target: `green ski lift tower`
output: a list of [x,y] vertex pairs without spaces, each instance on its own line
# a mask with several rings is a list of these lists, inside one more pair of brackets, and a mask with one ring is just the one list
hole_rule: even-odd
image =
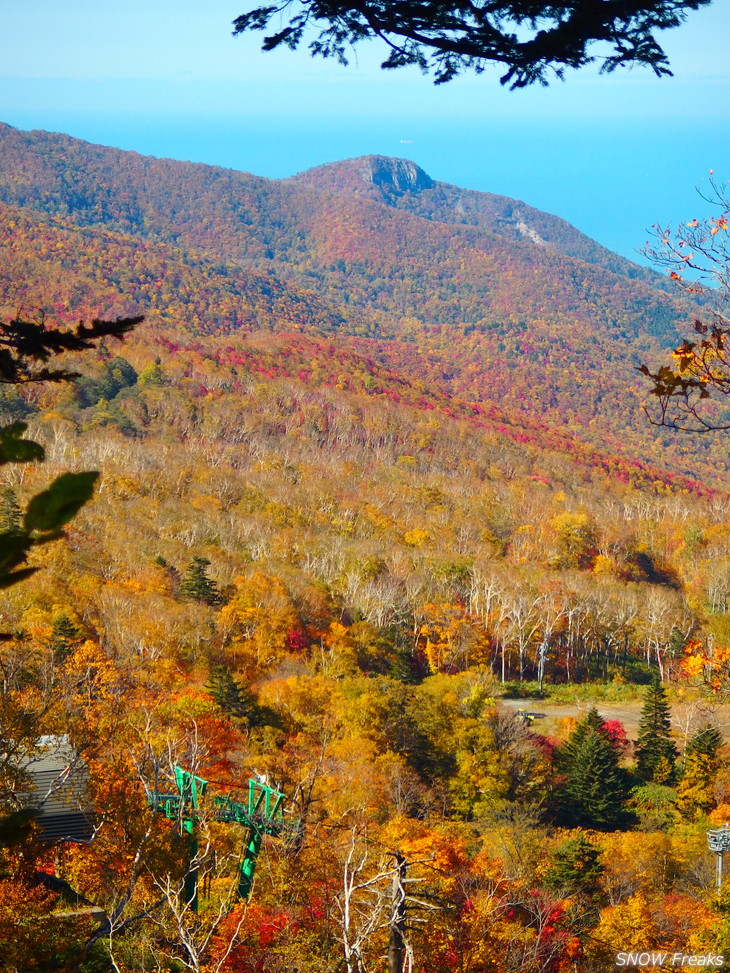
[[176,765],[174,771],[177,793],[164,794],[155,789],[149,798],[150,806],[169,819],[179,822],[184,833],[189,836],[191,864],[187,873],[184,890],[185,900],[197,911],[198,870],[193,866],[197,855],[196,825],[202,816],[204,803],[206,814],[216,821],[244,826],[247,831],[244,854],[239,867],[237,894],[240,899],[246,900],[250,894],[258,856],[264,835],[280,836],[291,831],[294,825],[284,819],[284,794],[261,781],[252,779],[247,780],[247,801],[234,800],[229,795],[207,795],[209,782]]

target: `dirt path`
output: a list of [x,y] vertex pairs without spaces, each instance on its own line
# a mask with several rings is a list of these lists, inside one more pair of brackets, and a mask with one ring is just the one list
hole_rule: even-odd
[[[730,704],[712,705],[697,702],[683,703],[674,701],[671,705],[673,727],[677,735],[679,745],[681,750],[686,740],[698,726],[710,719],[714,720],[726,740],[730,740]],[[563,703],[551,704],[549,700],[529,699],[501,699],[500,704],[513,711],[521,708],[536,716],[533,726],[539,732],[549,735],[556,732],[558,720],[570,716],[582,719],[586,715],[592,704],[587,702]],[[642,701],[616,703],[612,702],[598,702],[594,704],[602,718],[609,720],[618,720],[623,724],[629,739],[634,740],[638,737]]]

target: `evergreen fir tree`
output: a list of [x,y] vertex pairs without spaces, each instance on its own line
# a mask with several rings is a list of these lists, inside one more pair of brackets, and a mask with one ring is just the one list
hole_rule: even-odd
[[[605,724],[597,710],[593,705],[584,719],[579,722],[568,739],[556,753],[556,762],[561,773],[568,774],[588,734],[592,731],[602,734],[605,738],[611,742],[605,730]],[[621,756],[617,750],[617,759]]]
[[52,630],[48,643],[52,651],[55,663],[63,663],[84,640],[83,634],[65,612],[54,618]]
[[608,738],[605,729],[605,725],[603,720],[595,706],[592,706],[584,719],[580,721],[563,747],[562,752],[566,754],[580,747],[591,730],[601,733]]
[[687,643],[688,639],[675,625],[671,630],[669,643],[667,651],[669,658],[673,659],[679,657]]
[[413,653],[407,647],[397,646],[390,662],[389,673],[390,677],[401,682],[414,684],[418,682],[418,673],[415,671]]
[[685,760],[691,755],[695,753],[702,754],[708,756],[716,767],[719,765],[719,750],[723,743],[722,735],[715,725],[707,723],[694,733],[688,742],[685,753]]
[[666,699],[666,694],[659,677],[655,676],[646,694],[640,720],[640,727],[636,750],[638,773],[643,780],[662,784],[671,783],[675,773],[675,765],[678,754],[677,749],[671,737],[670,709]]
[[718,729],[710,723],[697,730],[689,741],[685,752],[681,779],[677,788],[677,805],[684,818],[694,821],[698,816],[708,813],[716,804],[714,789],[714,782],[720,763],[719,750],[723,743],[722,737]]
[[587,895],[594,895],[598,890],[598,882],[604,870],[600,860],[602,852],[600,848],[590,842],[582,832],[579,835],[566,841],[557,848],[553,855],[553,861],[545,876],[545,884],[551,889],[567,892],[570,896],[578,892]]
[[206,557],[194,556],[187,568],[185,576],[180,586],[180,596],[187,600],[198,600],[210,606],[221,605],[222,599],[219,593],[217,583],[208,577],[206,569],[211,563]]
[[585,826],[601,829],[609,829],[617,827],[623,817],[625,804],[629,793],[627,777],[619,764],[620,754],[606,733],[603,722],[596,710],[592,709],[585,720],[580,723],[559,753],[558,766],[566,779],[562,794],[562,813],[566,822],[574,826]]
[[211,670],[208,680],[204,686],[223,711],[235,721],[244,723],[248,726],[256,725],[257,702],[253,693],[236,681],[228,667],[224,665],[216,665]]

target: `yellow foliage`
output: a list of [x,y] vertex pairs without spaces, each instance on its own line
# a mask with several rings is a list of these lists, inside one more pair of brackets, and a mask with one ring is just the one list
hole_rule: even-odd
[[217,626],[226,639],[227,651],[238,668],[246,671],[252,678],[269,671],[282,659],[288,648],[287,635],[298,627],[298,618],[295,607],[285,585],[279,578],[256,571],[251,577],[239,577],[234,580],[234,595],[218,614]]
[[380,529],[390,529],[394,524],[393,520],[381,510],[372,504],[367,504],[364,509],[364,513],[374,526]]
[[410,546],[419,548],[424,546],[430,541],[430,534],[425,530],[421,528],[415,528],[404,533],[404,542]]
[[419,632],[419,644],[425,655],[432,673],[465,669],[476,665],[489,664],[489,641],[485,629],[477,618],[469,614],[463,606],[447,604],[440,605],[428,604],[422,608],[424,620]]
[[661,893],[668,882],[673,864],[673,851],[671,839],[665,833],[623,832],[610,835],[597,834],[591,839],[603,847],[602,861],[604,869],[603,883],[613,900],[638,892]]
[[586,955],[595,960],[613,961],[620,951],[641,951],[654,948],[659,948],[662,944],[658,942],[651,909],[643,892],[639,891],[625,902],[618,905],[606,908],[602,911],[600,920],[586,946]]
[[709,813],[709,820],[717,827],[730,823],[730,803],[721,803]]
[[190,499],[190,503],[193,508],[200,511],[218,511],[222,509],[221,501],[217,497],[205,494],[195,493]]
[[[340,677],[346,675],[358,673],[357,661],[358,653],[357,646],[352,638],[349,628],[334,620],[320,639],[319,666],[323,674],[332,677]],[[317,653],[315,648],[312,653]]]
[[567,716],[557,721],[557,735],[560,740],[567,740],[574,731],[579,723],[579,718],[572,716]]
[[618,569],[616,563],[610,558],[602,554],[598,554],[595,559],[593,566],[593,573],[597,575],[610,575],[616,573]]
[[684,647],[684,657],[681,661],[680,666],[681,673],[686,679],[702,683],[717,693],[721,685],[726,681],[730,667],[730,647],[717,642],[709,646],[693,639]]
[[444,887],[452,887],[459,870],[467,865],[468,859],[466,844],[462,838],[453,832],[446,832],[427,825],[413,818],[400,814],[392,817],[381,831],[380,839],[386,846],[396,848],[411,861],[425,861],[428,865],[429,872],[440,873]]
[[710,811],[715,803],[713,785],[716,767],[713,760],[708,754],[693,752],[687,756],[682,777],[677,789],[677,806],[683,816],[689,820],[694,820],[701,815]]
[[138,574],[125,582],[124,586],[131,591],[152,593],[171,596],[173,591],[171,575],[158,565],[151,565],[140,570]]
[[293,726],[309,731],[322,730],[333,712],[339,695],[337,683],[320,675],[314,676],[293,676],[286,678],[269,680],[262,685],[259,693],[260,703],[271,707],[284,714]]
[[139,478],[126,473],[113,477],[106,485],[118,499],[128,499],[142,493],[142,480]]

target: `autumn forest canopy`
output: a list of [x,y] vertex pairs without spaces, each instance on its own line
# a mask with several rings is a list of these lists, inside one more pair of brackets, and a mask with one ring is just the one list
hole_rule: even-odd
[[[369,156],[312,169],[286,180],[151,158],[0,124],[0,539],[0,971],[307,971],[602,972],[624,948],[730,956],[727,892],[717,896],[705,832],[730,816],[730,780],[724,731],[730,670],[730,537],[726,432],[691,438],[647,421],[642,363],[658,369],[707,311],[706,296],[610,253],[564,221],[515,200],[443,184],[408,160]],[[66,770],[54,786],[83,818],[84,840],[49,842],[43,815],[28,813],[39,767],[57,759]],[[706,404],[710,427],[727,421],[722,400]],[[36,358],[23,343],[42,334]]]

